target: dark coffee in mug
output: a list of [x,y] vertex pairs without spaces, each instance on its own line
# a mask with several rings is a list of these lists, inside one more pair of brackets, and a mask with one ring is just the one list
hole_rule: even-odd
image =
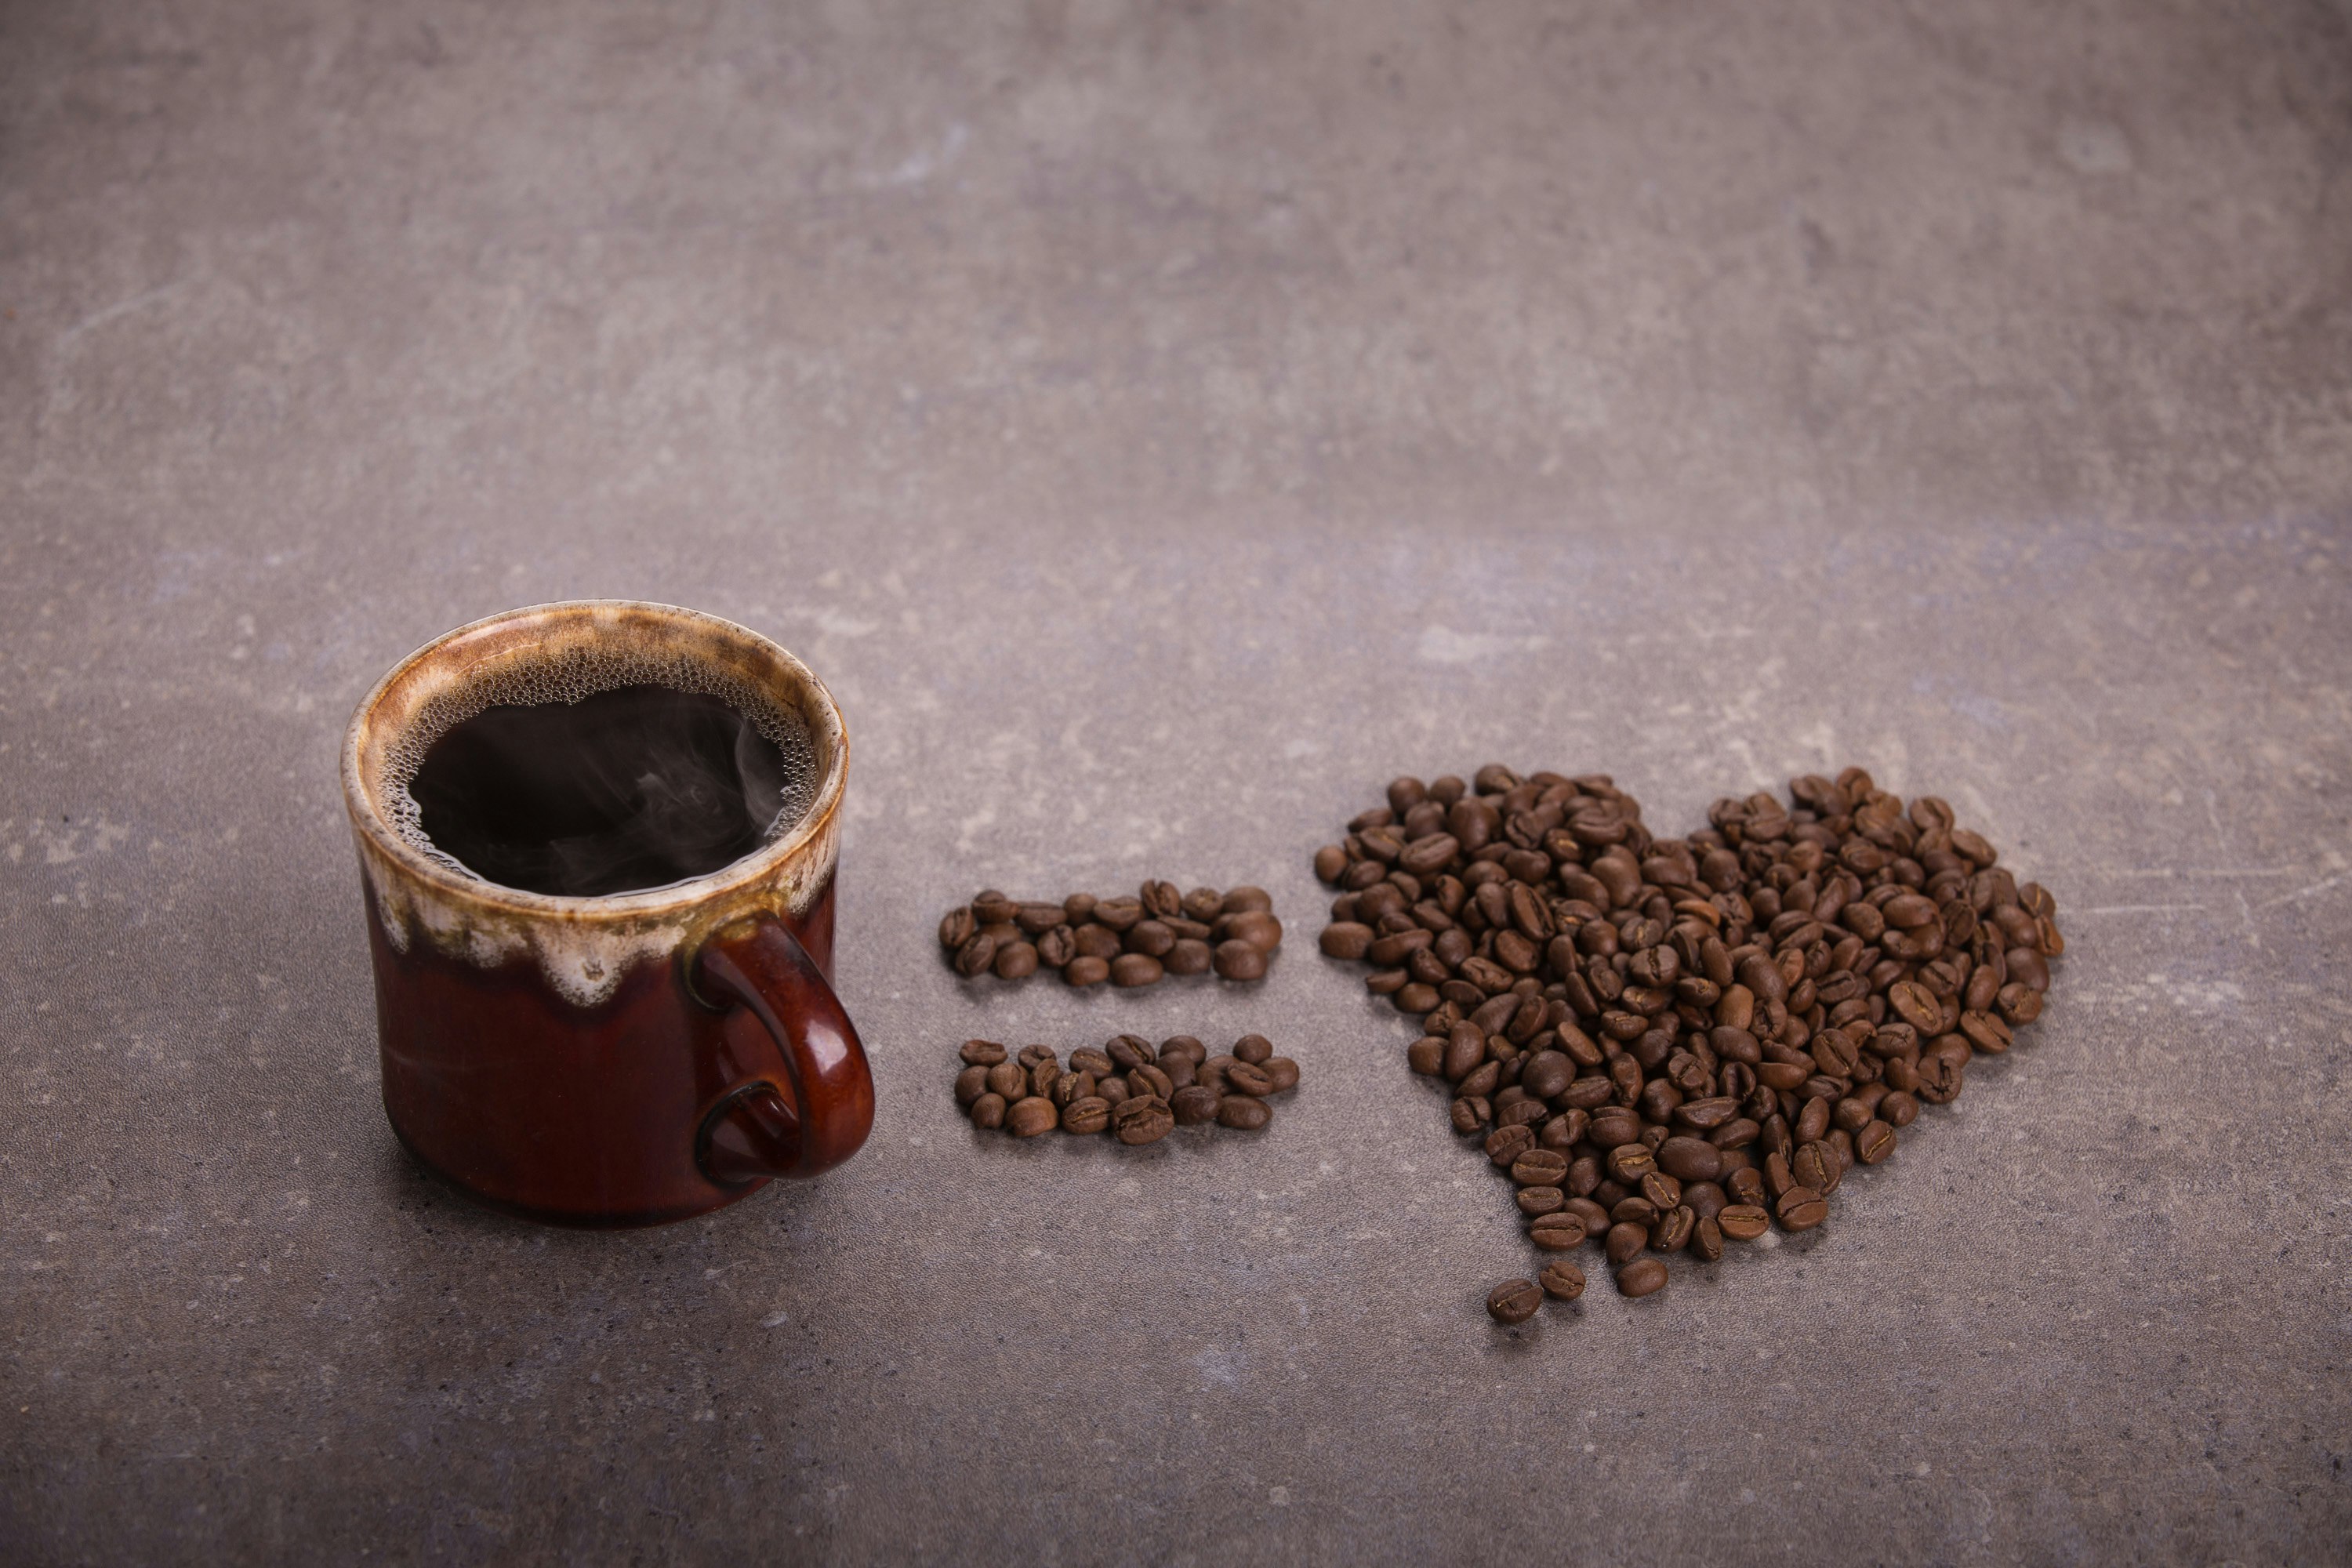
[[431,742],[406,784],[424,846],[492,883],[556,896],[592,897],[660,888],[722,869],[786,831],[805,814],[813,796],[815,772],[806,727],[771,703],[749,712],[725,698],[640,681],[591,693],[571,701],[494,704],[457,722]]

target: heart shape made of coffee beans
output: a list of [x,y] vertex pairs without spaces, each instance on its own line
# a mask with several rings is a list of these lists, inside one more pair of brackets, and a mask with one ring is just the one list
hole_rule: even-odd
[[[1667,1283],[1664,1256],[1685,1250],[1712,1262],[1730,1241],[1819,1226],[1847,1169],[1885,1161],[1922,1109],[1958,1098],[1973,1057],[2007,1051],[2016,1028],[2038,1017],[2063,942],[2046,889],[2016,882],[1991,846],[1934,795],[1902,802],[1858,768],[1792,780],[1787,805],[1769,793],[1717,801],[1705,829],[1674,840],[1653,837],[1635,800],[1601,774],[1520,773],[1489,763],[1470,780],[1400,778],[1314,860],[1318,878],[1340,889],[1320,942],[1326,955],[1371,964],[1367,986],[1423,1023],[1408,1063],[1450,1087],[1452,1126],[1510,1179],[1534,1245],[1550,1252],[1600,1241],[1626,1296],[1648,1296]],[[1506,1280],[1486,1298],[1498,1321],[1524,1322],[1546,1294],[1570,1300],[1584,1289],[1581,1271],[1557,1261],[1537,1280]]]

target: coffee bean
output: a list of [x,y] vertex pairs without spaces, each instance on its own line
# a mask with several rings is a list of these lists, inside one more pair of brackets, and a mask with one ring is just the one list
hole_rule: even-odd
[[1718,1261],[1724,1251],[1724,1237],[1717,1218],[1702,1216],[1696,1220],[1688,1246],[1692,1253],[1708,1262]]
[[1511,1163],[1509,1173],[1513,1181],[1523,1186],[1553,1186],[1565,1179],[1570,1163],[1566,1156],[1553,1150],[1537,1148],[1525,1152]]
[[983,933],[975,933],[958,949],[954,956],[954,966],[959,973],[968,978],[988,971],[993,963],[997,945],[994,938]]
[[1865,1164],[1878,1164],[1894,1153],[1896,1143],[1896,1132],[1886,1121],[1873,1120],[1853,1136],[1855,1157]]
[[1696,1213],[1686,1205],[1678,1205],[1660,1216],[1650,1233],[1650,1244],[1655,1251],[1671,1252],[1683,1250],[1689,1243],[1697,1222]]
[[1167,1103],[1154,1097],[1130,1098],[1118,1105],[1112,1112],[1113,1133],[1120,1142],[1133,1146],[1150,1143],[1165,1136],[1174,1126],[1174,1118]]
[[1157,983],[1164,974],[1164,968],[1158,959],[1139,952],[1128,952],[1112,961],[1108,967],[1109,978],[1115,985],[1126,988],[1140,987]]
[[1622,1264],[1643,1249],[1648,1245],[1649,1234],[1646,1226],[1629,1222],[1620,1222],[1612,1226],[1604,1239],[1604,1251],[1612,1263]]
[[1543,1299],[1543,1291],[1536,1281],[1521,1279],[1507,1281],[1495,1287],[1486,1296],[1486,1309],[1497,1321],[1508,1325],[1522,1323],[1534,1315]]
[[1066,983],[1076,988],[1099,984],[1110,976],[1110,965],[1105,959],[1095,956],[1082,956],[1072,960],[1063,967],[1062,973]]
[[1098,1097],[1089,1096],[1065,1104],[1061,1110],[1061,1126],[1063,1131],[1076,1134],[1090,1134],[1101,1132],[1108,1125],[1112,1110],[1110,1102]]
[[1769,1228],[1770,1215],[1763,1207],[1742,1203],[1727,1206],[1716,1215],[1717,1222],[1724,1236],[1738,1240],[1751,1240],[1760,1237]]
[[1169,1074],[1155,1064],[1147,1063],[1130,1069],[1127,1076],[1131,1097],[1152,1097],[1166,1100],[1172,1097],[1176,1087]]
[[988,1090],[988,1068],[978,1065],[972,1065],[965,1068],[957,1077],[954,1089],[957,1104],[967,1109]]
[[1702,1139],[1675,1135],[1661,1144],[1655,1155],[1659,1167],[1683,1181],[1709,1181],[1721,1172],[1720,1151],[1712,1143]]
[[1639,1143],[1622,1145],[1610,1152],[1606,1164],[1611,1175],[1621,1183],[1634,1184],[1655,1167],[1654,1156],[1647,1147]]
[[1262,979],[1267,970],[1265,952],[1246,941],[1229,940],[1221,943],[1213,950],[1213,960],[1216,974],[1228,981],[1247,982]]
[[1529,1237],[1536,1246],[1546,1250],[1569,1250],[1584,1244],[1590,1233],[1584,1216],[1563,1206],[1558,1210],[1535,1216],[1528,1228]]
[[1006,1059],[1007,1053],[1003,1045],[982,1039],[971,1039],[965,1042],[960,1050],[960,1058],[968,1064],[984,1067],[991,1067]]
[[1587,1285],[1586,1277],[1579,1268],[1563,1259],[1551,1261],[1539,1273],[1538,1281],[1545,1294],[1558,1300],[1570,1301],[1579,1299]]
[[979,921],[968,905],[950,910],[943,917],[939,928],[939,939],[943,948],[953,953],[963,947],[976,932]]
[[970,1106],[970,1115],[974,1126],[982,1130],[995,1130],[1003,1125],[1007,1109],[1005,1100],[1003,1096],[991,1092],[982,1095]]
[[1012,1103],[1005,1114],[1005,1127],[1015,1136],[1024,1138],[1033,1137],[1051,1130],[1058,1124],[1059,1111],[1047,1098],[1029,1095]]
[[1264,1128],[1271,1119],[1271,1109],[1262,1100],[1244,1095],[1226,1095],[1219,1103],[1216,1114],[1220,1125],[1235,1130],[1253,1131]]
[[985,1069],[983,1081],[987,1090],[997,1094],[1011,1101],[1024,1097],[1028,1091],[1029,1073],[1024,1066],[1016,1062],[1000,1062]]
[[1567,1201],[1565,1193],[1558,1186],[1530,1186],[1519,1188],[1515,1197],[1522,1214],[1534,1217],[1559,1211]]
[[1092,1097],[1096,1089],[1093,1074],[1083,1072],[1065,1072],[1056,1077],[1048,1092],[1048,1096],[1057,1107],[1066,1108],[1075,1100]]
[[1667,1282],[1667,1270],[1664,1263],[1654,1257],[1644,1256],[1633,1258],[1617,1270],[1615,1280],[1620,1292],[1630,1298],[1645,1297],[1662,1289]]
[[1176,933],[1162,921],[1146,919],[1124,934],[1123,944],[1127,952],[1158,959],[1171,950],[1177,939]]
[[1827,1218],[1828,1207],[1818,1190],[1801,1185],[1792,1185],[1782,1193],[1777,1201],[1774,1212],[1784,1227],[1793,1232],[1816,1227]]
[[1218,1114],[1220,1097],[1216,1091],[1196,1084],[1175,1091],[1169,1103],[1176,1123],[1184,1126],[1198,1126],[1214,1121]]
[[1364,957],[1375,940],[1372,927],[1356,922],[1335,922],[1325,929],[1319,940],[1321,950],[1328,957],[1354,962]]
[[1252,910],[1223,917],[1220,922],[1223,940],[1244,942],[1269,954],[1279,945],[1282,933],[1280,923],[1268,910]]
[[1269,1058],[1261,1065],[1270,1083],[1272,1092],[1280,1093],[1296,1088],[1300,1079],[1300,1068],[1296,1061],[1286,1057],[1277,1056]]
[[1262,1098],[1273,1092],[1273,1084],[1270,1077],[1263,1068],[1245,1060],[1237,1060],[1224,1071],[1225,1081],[1228,1089],[1250,1096]]

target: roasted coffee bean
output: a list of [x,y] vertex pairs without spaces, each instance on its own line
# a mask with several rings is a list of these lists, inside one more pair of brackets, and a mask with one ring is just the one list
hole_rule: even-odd
[[966,1040],[960,1051],[960,1057],[966,1063],[985,1068],[1005,1061],[1007,1055],[1005,1047],[999,1043],[980,1039]]
[[1165,1100],[1171,1098],[1176,1087],[1167,1073],[1155,1064],[1148,1063],[1130,1068],[1127,1076],[1131,1097],[1151,1096]]
[[1565,1179],[1570,1163],[1565,1156],[1553,1150],[1535,1148],[1520,1155],[1509,1167],[1512,1180],[1523,1186],[1553,1186]]
[[1667,1139],[1656,1152],[1657,1163],[1665,1172],[1684,1181],[1710,1181],[1721,1172],[1721,1153],[1714,1144],[1702,1139],[1686,1136],[1675,1136]]
[[1073,959],[1063,967],[1062,973],[1066,982],[1076,988],[1099,984],[1110,977],[1110,965],[1105,959],[1096,956],[1080,956]]
[[980,1130],[995,1130],[1003,1126],[1008,1104],[1003,1096],[989,1091],[971,1103],[970,1113],[973,1125]]
[[989,1090],[988,1084],[989,1068],[978,1065],[965,1067],[956,1079],[954,1089],[958,1106],[968,1108]]
[[1246,941],[1229,940],[1221,943],[1213,950],[1213,960],[1216,974],[1229,981],[1245,982],[1262,979],[1266,971],[1265,952]]
[[1112,961],[1108,968],[1109,978],[1115,985],[1127,988],[1140,987],[1157,983],[1164,974],[1164,968],[1158,959],[1138,952],[1128,952]]
[[1263,1068],[1245,1060],[1237,1060],[1224,1070],[1226,1089],[1248,1095],[1261,1098],[1274,1091],[1272,1079]]
[[1217,1118],[1222,1126],[1243,1131],[1254,1131],[1265,1127],[1271,1119],[1271,1109],[1262,1100],[1244,1095],[1226,1095],[1219,1103]]
[[1490,1162],[1499,1168],[1507,1170],[1535,1146],[1535,1134],[1525,1124],[1496,1129],[1485,1139],[1484,1147]]
[[978,921],[971,908],[966,906],[950,910],[943,917],[939,929],[939,938],[942,946],[951,953],[958,952],[971,938],[978,929]]
[[1157,1060],[1164,1068],[1171,1056],[1183,1056],[1197,1067],[1207,1060],[1209,1054],[1202,1041],[1196,1037],[1186,1036],[1172,1036],[1162,1041],[1158,1048]]
[[1486,1310],[1496,1321],[1508,1325],[1516,1325],[1524,1322],[1535,1314],[1543,1300],[1544,1291],[1536,1281],[1521,1279],[1507,1281],[1495,1287],[1486,1297]]
[[1565,1260],[1555,1260],[1545,1267],[1539,1273],[1538,1281],[1544,1293],[1556,1300],[1573,1301],[1582,1294],[1587,1283],[1586,1277],[1580,1268]]
[[1724,1236],[1717,1219],[1702,1215],[1696,1221],[1688,1246],[1691,1252],[1704,1260],[1712,1262],[1720,1259],[1724,1249]]
[[1055,1127],[1059,1120],[1059,1111],[1047,1098],[1029,1095],[1012,1103],[1005,1114],[1005,1128],[1015,1136],[1025,1138],[1036,1136]]
[[1374,933],[1370,926],[1353,922],[1335,922],[1326,928],[1319,940],[1322,952],[1332,958],[1352,961],[1363,958],[1375,940]]
[[1220,1097],[1215,1091],[1198,1085],[1177,1089],[1169,1102],[1176,1123],[1185,1126],[1197,1126],[1214,1121],[1218,1114]]
[[1644,1297],[1662,1289],[1667,1282],[1668,1275],[1664,1264],[1654,1256],[1635,1257],[1618,1269],[1615,1278],[1620,1293],[1630,1298]]
[[1679,1205],[1661,1215],[1650,1232],[1650,1244],[1654,1250],[1670,1253],[1683,1250],[1689,1243],[1697,1222],[1696,1213],[1686,1205]]
[[1024,1097],[1028,1091],[1029,1074],[1025,1067],[1017,1062],[1000,1062],[985,1069],[984,1085],[988,1091],[996,1093],[1011,1101]]
[[1515,1198],[1521,1212],[1530,1216],[1538,1216],[1558,1211],[1567,1201],[1565,1193],[1558,1186],[1530,1186],[1518,1189]]
[[1241,1062],[1255,1066],[1261,1066],[1274,1055],[1272,1043],[1261,1035],[1250,1034],[1241,1037],[1232,1047],[1232,1054]]
[[1864,1164],[1875,1164],[1883,1162],[1894,1152],[1896,1143],[1896,1132],[1886,1121],[1873,1120],[1853,1135],[1855,1158]]
[[1300,1068],[1296,1061],[1286,1057],[1275,1056],[1267,1058],[1261,1066],[1269,1081],[1271,1092],[1281,1093],[1295,1088],[1300,1079]]
[[1769,1227],[1770,1215],[1760,1205],[1735,1204],[1721,1209],[1715,1218],[1724,1236],[1738,1240],[1751,1240],[1762,1236]]
[[1047,1095],[1057,1107],[1066,1108],[1075,1100],[1094,1097],[1095,1080],[1092,1074],[1085,1072],[1065,1072],[1056,1077]]
[[1604,1252],[1612,1264],[1623,1264],[1642,1251],[1648,1245],[1649,1234],[1647,1227],[1639,1224],[1622,1222],[1612,1226],[1604,1239]]
[[988,972],[993,962],[997,945],[994,938],[983,933],[974,933],[954,953],[954,966],[959,973],[968,978]]
[[1528,1228],[1529,1237],[1536,1246],[1546,1250],[1569,1250],[1583,1244],[1589,1234],[1586,1217],[1576,1211],[1563,1208],[1535,1216]]
[[1112,1113],[1113,1133],[1120,1142],[1130,1145],[1147,1144],[1163,1137],[1174,1127],[1174,1119],[1167,1103],[1154,1097],[1129,1099],[1118,1105]]
[[1646,1228],[1655,1223],[1660,1213],[1657,1205],[1645,1197],[1637,1194],[1625,1197],[1612,1206],[1609,1215],[1613,1223],[1636,1225]]
[[1776,1202],[1774,1212],[1783,1226],[1793,1232],[1814,1228],[1827,1218],[1827,1205],[1817,1190],[1802,1185],[1793,1185],[1783,1192]]
[[1112,1109],[1109,1102],[1098,1097],[1089,1096],[1068,1102],[1061,1108],[1060,1118],[1063,1131],[1076,1134],[1090,1134],[1101,1132],[1108,1125]]
[[1634,1184],[1655,1167],[1654,1156],[1647,1146],[1639,1143],[1622,1145],[1610,1152],[1606,1165],[1613,1178],[1621,1183]]
[[1639,1185],[1640,1194],[1661,1211],[1669,1210],[1680,1205],[1683,1200],[1683,1185],[1677,1179],[1661,1171],[1653,1170],[1642,1177]]

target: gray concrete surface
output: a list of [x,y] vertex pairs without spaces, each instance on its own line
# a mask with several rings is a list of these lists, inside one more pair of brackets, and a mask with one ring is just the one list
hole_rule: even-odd
[[[2352,33],[2342,4],[1411,5],[230,5],[0,6],[0,1557],[12,1563],[966,1561],[2343,1562],[2351,1528],[2345,942],[2352,934]],[[830,679],[855,736],[839,979],[876,1057],[882,1119],[867,1152],[828,1178],[654,1234],[559,1235],[475,1213],[415,1176],[380,1114],[357,884],[332,766],[351,704],[392,659],[449,626],[515,603],[611,593],[694,604],[776,635]],[[1602,1290],[1514,1334],[1486,1323],[1482,1291],[1531,1262],[1504,1203],[1401,1065],[1406,1027],[1318,954],[1309,853],[1390,774],[1501,761],[1612,772],[1675,827],[1718,795],[1856,760],[1901,791],[1938,790],[2058,894],[2073,942],[2044,1022],[1806,1241],[1739,1254],[1638,1305]],[[968,1034],[1087,1044],[1123,1028],[1276,1036],[1309,1076],[1268,1136],[1119,1151],[974,1138],[952,1114],[946,1063]],[[1144,875],[1269,886],[1294,939],[1261,991],[963,991],[930,946],[951,896],[1129,886]]]

